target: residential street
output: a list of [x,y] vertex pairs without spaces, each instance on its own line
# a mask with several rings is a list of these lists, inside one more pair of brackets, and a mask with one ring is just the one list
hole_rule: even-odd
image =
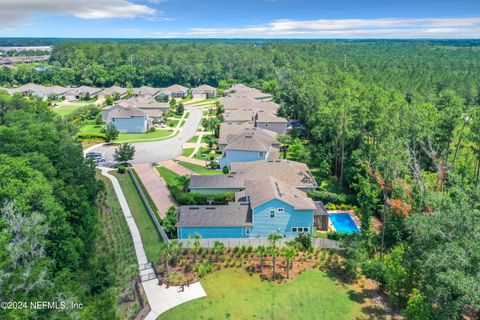
[[[136,143],[132,143],[135,147],[136,150],[134,160],[130,163],[137,164],[150,164],[154,162],[159,162],[175,158],[182,153],[182,145],[194,136],[202,118],[202,109],[195,107],[186,107],[186,110],[190,112],[190,116],[187,118],[186,123],[181,129],[178,135],[170,139],[158,141]],[[107,162],[113,160],[114,147],[103,145],[88,151],[102,152]]]

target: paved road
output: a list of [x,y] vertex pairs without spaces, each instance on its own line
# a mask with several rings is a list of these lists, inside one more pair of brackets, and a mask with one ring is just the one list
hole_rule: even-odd
[[[194,136],[200,123],[202,116],[202,111],[200,108],[192,107],[187,107],[186,110],[190,111],[190,115],[177,136],[169,139],[158,141],[136,143],[132,143],[135,147],[135,156],[131,163],[136,164],[150,164],[154,162],[159,162],[175,158],[182,153],[182,145]],[[103,145],[88,151],[102,152],[107,162],[113,160],[114,147],[113,147]]]

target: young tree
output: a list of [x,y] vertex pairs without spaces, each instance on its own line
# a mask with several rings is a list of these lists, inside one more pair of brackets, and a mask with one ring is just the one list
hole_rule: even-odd
[[163,260],[165,272],[165,275],[168,276],[169,270],[169,266],[170,252],[169,245],[163,242],[160,245],[160,251],[159,249],[160,258]]
[[194,256],[193,262],[195,266],[197,262],[197,257],[198,251],[200,247],[200,241],[201,237],[200,234],[196,233],[195,233],[193,237],[194,241],[192,244],[192,249]]
[[270,233],[268,237],[268,239],[271,245],[269,248],[269,253],[272,257],[272,279],[275,280],[276,259],[276,258],[279,254],[279,250],[276,246],[277,241],[281,239],[282,237],[278,232],[274,231],[275,232]]
[[224,244],[222,242],[216,241],[215,240],[213,250],[215,254],[217,262],[219,258],[219,255],[223,255],[225,248]]
[[176,107],[176,114],[181,115],[183,114],[185,109],[183,104],[181,101]]
[[104,123],[103,120],[102,114],[100,111],[95,118],[95,124],[98,125],[102,125]]
[[283,252],[283,256],[285,260],[286,264],[285,269],[286,267],[286,274],[288,280],[289,278],[289,271],[291,268],[291,263],[296,254],[296,248],[292,245],[290,245],[286,247]]
[[222,169],[222,170],[224,174],[228,174],[230,171],[227,165],[225,165]]
[[267,248],[264,246],[258,246],[256,250],[258,257],[259,255],[260,263],[260,269],[261,273],[263,273],[264,267],[265,257],[267,256],[268,252]]
[[112,123],[110,123],[106,126],[105,137],[106,142],[110,142],[116,140],[119,134],[119,132],[115,125]]
[[125,165],[131,160],[133,160],[135,152],[135,148],[134,146],[127,143],[123,143],[117,148],[115,150],[114,157],[113,155],[114,160]]

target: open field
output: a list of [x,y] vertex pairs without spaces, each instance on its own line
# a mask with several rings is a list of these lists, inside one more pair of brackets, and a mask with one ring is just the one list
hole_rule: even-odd
[[207,297],[181,305],[167,312],[159,318],[163,320],[192,318],[193,314],[195,319],[314,319],[331,320],[354,319],[364,315],[362,311],[362,305],[354,291],[346,285],[337,284],[335,279],[331,278],[325,273],[318,270],[306,271],[290,282],[279,284],[273,284],[267,281],[263,281],[256,275],[251,276],[245,271],[241,269],[226,269],[207,276],[201,283],[207,293]]

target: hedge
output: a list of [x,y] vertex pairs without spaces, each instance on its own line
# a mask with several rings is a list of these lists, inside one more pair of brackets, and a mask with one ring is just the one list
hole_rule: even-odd
[[98,140],[98,139],[106,141],[105,140],[105,135],[103,134],[94,134],[82,133],[77,135],[77,139],[81,141],[88,140]]
[[327,203],[332,203],[338,205],[348,203],[354,203],[354,198],[348,195],[344,194],[338,194],[326,191],[320,191],[316,190],[318,191],[308,191],[307,193],[309,197],[317,201],[321,201],[326,204]]
[[[221,205],[228,204],[228,202],[234,201],[234,193],[214,194],[204,194],[188,192],[183,192],[182,189],[175,186],[167,186],[175,199],[179,205],[206,205],[210,204],[215,205]],[[208,202],[211,201],[211,203]]]

